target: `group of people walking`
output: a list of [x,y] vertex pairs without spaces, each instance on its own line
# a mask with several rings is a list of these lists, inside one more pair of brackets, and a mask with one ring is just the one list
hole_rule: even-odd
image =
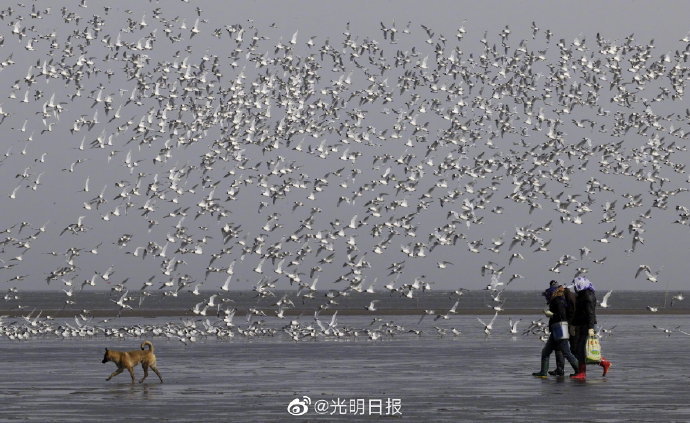
[[[549,317],[549,324],[550,334],[541,354],[541,368],[539,372],[534,372],[533,376],[545,378],[549,375],[563,376],[566,358],[574,370],[570,377],[574,379],[586,380],[586,345],[588,337],[594,336],[597,323],[595,310],[597,302],[593,285],[587,278],[581,276],[574,279],[572,285],[567,287],[552,280],[549,287],[543,294],[548,304],[545,314]],[[611,366],[611,362],[602,357],[598,364],[603,368],[604,377]],[[550,354],[555,351],[556,358],[556,370],[549,371]]]

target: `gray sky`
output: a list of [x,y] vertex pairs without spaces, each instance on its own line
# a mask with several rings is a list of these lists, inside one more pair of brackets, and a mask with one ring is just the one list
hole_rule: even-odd
[[[518,273],[508,289],[539,289],[550,279],[569,281],[581,267],[600,289],[683,289],[688,270],[688,224],[678,224],[688,204],[688,176],[679,169],[687,163],[688,101],[674,90],[669,74],[683,87],[687,78],[687,56],[676,56],[688,49],[688,3],[598,2],[437,2],[423,6],[418,2],[368,2],[358,7],[342,2],[120,2],[104,11],[105,2],[86,1],[87,8],[43,2],[13,7],[0,22],[2,72],[3,152],[8,154],[0,166],[5,202],[0,229],[6,228],[0,289],[69,289],[63,281],[71,281],[75,291],[96,276],[86,290],[107,289],[123,281],[127,289],[175,289],[181,282],[217,291],[224,283],[234,262],[229,289],[251,289],[263,278],[286,290],[319,278],[317,289],[411,284],[415,279],[430,283],[433,289],[484,288],[493,274],[505,283]],[[450,56],[469,77],[455,79],[448,73]],[[343,64],[318,53],[327,41]],[[527,53],[544,56],[528,69],[522,68]],[[396,43],[386,39],[380,25],[396,29]],[[634,277],[643,263],[659,281],[651,283],[644,272]],[[69,264],[64,253],[70,247],[81,250]],[[612,190],[587,189],[592,178]],[[455,236],[457,240],[431,249],[434,241]],[[633,250],[632,221],[642,239]],[[361,101],[367,89],[379,96],[372,102]],[[637,68],[631,57],[649,52]],[[225,243],[222,228],[237,228]],[[519,90],[519,69],[529,81]],[[83,215],[83,226],[64,231]],[[561,73],[563,91],[550,77]],[[598,97],[589,104],[575,104],[593,94]],[[413,84],[401,93],[400,77]],[[622,85],[632,102],[619,100]],[[620,83],[610,66],[620,63]],[[597,242],[614,229],[620,236]],[[400,273],[388,274],[395,263],[402,267]],[[605,204],[616,202],[603,220]],[[501,120],[511,128],[500,135]],[[373,62],[391,66],[384,73]],[[509,248],[518,231],[525,234]],[[282,258],[283,274],[274,272]],[[396,59],[407,55],[405,68]],[[580,248],[592,250],[581,258]]]

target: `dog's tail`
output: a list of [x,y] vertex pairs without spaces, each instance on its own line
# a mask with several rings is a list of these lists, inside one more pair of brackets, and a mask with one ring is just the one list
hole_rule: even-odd
[[153,344],[149,341],[144,341],[141,345],[141,349],[144,350],[146,345],[150,346],[149,347],[149,351],[153,352],[154,350]]

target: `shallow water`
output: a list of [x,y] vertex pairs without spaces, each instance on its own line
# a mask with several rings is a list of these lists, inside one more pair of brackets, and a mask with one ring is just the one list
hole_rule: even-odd
[[[455,301],[459,301],[458,311],[468,310],[474,314],[478,309],[492,314],[491,306],[499,305],[492,300],[490,291],[484,290],[467,291],[459,297],[451,292],[439,290],[418,293],[413,300],[398,294],[384,292],[368,293],[339,297],[336,305],[330,305],[329,310],[363,311],[372,300],[376,300],[378,310],[397,310],[402,314],[427,309],[442,310],[450,308]],[[23,308],[21,315],[25,315],[34,310],[64,310],[73,314],[82,310],[118,312],[118,308],[113,301],[120,297],[121,293],[103,291],[75,293],[73,297],[75,304],[65,308],[63,292],[30,291],[22,294],[21,301]],[[661,313],[690,313],[690,301],[671,301],[671,295],[663,291],[615,291],[609,301],[609,308],[596,310],[601,314],[623,310],[650,314],[646,308],[649,304],[659,306]],[[314,299],[303,299],[297,298],[294,291],[277,291],[276,297],[259,298],[253,291],[237,291],[218,296],[216,302],[221,304],[223,299],[231,300],[231,305],[241,314],[251,307],[274,310],[276,299],[284,295],[293,300],[297,308],[311,315],[324,301],[325,291],[319,291]],[[216,292],[205,291],[200,295],[194,295],[190,292],[182,292],[177,297],[166,296],[159,292],[152,293],[138,306],[137,301],[133,302],[134,310],[126,311],[124,315],[145,312],[153,315],[158,311],[163,310],[189,313],[198,302],[206,299]],[[539,291],[511,291],[504,294],[504,314],[508,314],[513,310],[541,310],[544,306],[544,300]],[[16,311],[11,303],[0,303],[0,314]],[[604,292],[596,292],[600,301]],[[686,297],[690,297],[690,292],[684,292]]]
[[[484,337],[474,316],[460,316],[439,326],[460,328],[462,336],[435,336],[431,318],[421,324],[426,333],[420,337],[411,334],[375,341],[360,339],[345,341],[319,340],[294,343],[281,336],[251,339],[236,337],[226,341],[204,340],[188,345],[163,338],[153,339],[164,384],[160,384],[152,372],[144,384],[131,385],[126,371],[109,382],[103,380],[115,369],[112,363],[100,364],[104,347],[125,350],[137,348],[140,339],[39,339],[22,342],[0,341],[0,405],[0,421],[100,421],[231,421],[254,422],[279,421],[369,420],[375,416],[354,415],[348,408],[343,416],[318,415],[312,408],[316,400],[348,400],[382,401],[382,414],[386,414],[386,399],[400,399],[400,415],[388,417],[411,421],[552,421],[555,413],[563,421],[686,421],[690,419],[686,349],[690,338],[676,331],[669,337],[651,326],[690,328],[690,316],[606,316],[605,327],[616,326],[611,335],[602,340],[604,353],[614,364],[607,378],[602,378],[599,366],[591,366],[585,383],[562,378],[536,379],[529,374],[537,369],[542,343],[534,336],[512,336],[501,324],[490,337]],[[292,400],[307,395],[312,401],[312,407],[301,417],[289,416],[287,406]],[[341,323],[365,328],[372,319],[361,316],[340,318]],[[396,323],[416,329],[417,316],[395,316]],[[134,372],[141,378],[141,367]]]

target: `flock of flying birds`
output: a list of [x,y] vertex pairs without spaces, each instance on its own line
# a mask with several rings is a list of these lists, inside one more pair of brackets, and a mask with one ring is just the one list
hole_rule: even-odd
[[[657,220],[686,232],[690,223],[686,169],[690,111],[684,98],[690,53],[690,34],[681,37],[671,51],[657,51],[654,41],[610,40],[598,33],[567,40],[533,22],[527,38],[519,39],[507,25],[474,41],[463,25],[449,35],[422,24],[385,22],[358,35],[348,24],[338,31],[314,36],[252,21],[225,24],[191,4],[185,16],[174,16],[162,6],[136,12],[116,6],[96,7],[85,2],[58,8],[19,4],[0,10],[0,70],[7,85],[0,94],[0,124],[8,147],[0,160],[8,205],[0,232],[0,283],[7,287],[3,309],[21,309],[22,285],[43,278],[48,288],[64,292],[65,305],[79,311],[78,292],[107,289],[118,311],[142,307],[153,292],[174,297],[185,291],[200,296],[192,312],[204,319],[160,326],[109,327],[96,325],[86,309],[71,323],[58,323],[33,310],[12,323],[0,318],[0,334],[17,340],[34,336],[167,335],[188,342],[213,334],[220,336],[274,334],[278,329],[263,324],[270,317],[280,318],[301,299],[321,299],[312,325],[294,320],[281,329],[294,339],[364,335],[370,339],[417,331],[375,318],[368,329],[343,328],[334,313],[327,324],[317,314],[338,304],[339,298],[378,291],[411,299],[432,288],[436,280],[492,279],[487,288],[498,305],[507,288],[525,278],[523,268],[542,279],[575,277],[605,263],[607,251],[624,251],[627,256],[641,255]],[[275,298],[275,310],[223,308],[215,321],[205,317],[208,309],[231,300],[233,291],[251,288],[259,298]],[[661,271],[643,263],[626,275],[659,284]],[[573,248],[568,239],[583,228],[598,234],[587,246]],[[438,321],[455,314],[464,288],[458,288],[447,312],[424,311]],[[488,335],[502,309],[499,304],[489,324],[479,319]],[[235,312],[250,316],[244,328],[232,323]],[[525,332],[544,335],[544,325],[536,320]],[[439,335],[460,331],[436,327]],[[499,222],[515,229],[508,236]],[[510,322],[510,331],[517,334],[517,322]],[[51,218],[33,221],[42,212]],[[376,299],[366,309],[377,311]],[[607,308],[610,291],[600,305]]]

